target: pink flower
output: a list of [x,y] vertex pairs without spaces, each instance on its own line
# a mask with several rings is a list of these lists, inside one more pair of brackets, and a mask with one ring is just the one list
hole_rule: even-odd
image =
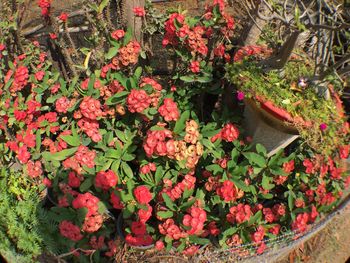
[[240,101],[244,100],[245,96],[245,94],[243,92],[239,91],[237,93],[237,99]]
[[139,186],[135,188],[133,193],[138,203],[143,204],[148,204],[152,199],[152,195],[149,190],[146,186]]
[[133,11],[135,15],[135,16],[142,17],[144,17],[146,14],[145,9],[142,7],[136,7],[132,9],[134,10]]
[[323,123],[322,124],[321,123],[319,127],[321,131],[325,131],[327,128],[328,127],[327,124]]
[[112,187],[116,186],[118,179],[117,175],[111,170],[109,170],[105,172],[102,171],[97,173],[95,180],[95,183],[96,187],[106,190],[110,189]]
[[75,225],[72,222],[65,220],[59,224],[59,228],[61,235],[76,242],[82,239],[83,237],[83,236],[80,232],[80,231],[79,227]]
[[41,81],[45,75],[45,72],[43,71],[37,71],[39,72],[35,73],[35,77],[37,81]]

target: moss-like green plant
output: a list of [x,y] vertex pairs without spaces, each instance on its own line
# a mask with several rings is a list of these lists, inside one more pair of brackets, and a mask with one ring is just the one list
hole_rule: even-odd
[[45,230],[51,228],[47,213],[42,206],[42,198],[39,194],[39,187],[32,183],[21,174],[8,171],[4,168],[0,170],[0,254],[9,262],[23,263],[32,262],[37,262],[37,258],[46,248],[54,250],[55,242]]

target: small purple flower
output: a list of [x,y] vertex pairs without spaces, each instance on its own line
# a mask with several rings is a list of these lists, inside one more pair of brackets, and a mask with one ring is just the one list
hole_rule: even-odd
[[320,123],[320,127],[319,125],[321,131],[323,131],[327,129],[327,124],[323,123],[321,125]]
[[244,99],[245,95],[243,92],[239,91],[237,93],[237,98],[240,102],[241,101]]

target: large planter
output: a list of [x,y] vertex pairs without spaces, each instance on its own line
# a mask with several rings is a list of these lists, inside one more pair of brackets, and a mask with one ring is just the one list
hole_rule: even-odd
[[[245,121],[244,125],[246,133],[246,135],[252,137],[253,143],[259,143],[265,146],[269,156],[273,155],[279,150],[286,147],[299,137],[298,129],[291,123],[297,121],[288,112],[283,109],[276,107],[272,102],[265,100],[261,97],[255,97],[255,99],[245,99],[245,109],[244,113]],[[300,118],[298,122],[307,127],[313,125],[309,122],[306,122]]]

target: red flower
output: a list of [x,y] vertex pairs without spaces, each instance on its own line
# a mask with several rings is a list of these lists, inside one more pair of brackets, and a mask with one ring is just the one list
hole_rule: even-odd
[[229,180],[227,180],[223,182],[222,186],[216,189],[217,194],[226,202],[235,201],[237,198],[237,192],[234,183]]
[[80,186],[81,182],[80,177],[77,176],[75,172],[74,173],[73,171],[68,174],[68,185],[73,188],[78,188]]
[[134,10],[133,11],[135,15],[135,16],[142,17],[144,17],[146,14],[145,9],[142,7],[136,7],[132,9]]
[[17,121],[24,121],[26,119],[27,113],[24,111],[22,111],[14,110],[14,115]]
[[251,239],[252,237],[252,241],[257,243],[263,240],[263,239],[265,235],[265,230],[263,226],[260,226],[258,227],[256,232],[252,234]]
[[261,254],[265,251],[266,247],[266,245],[263,241],[259,246],[257,250],[256,251],[257,254]]
[[198,251],[199,250],[199,246],[197,245],[193,245],[189,247],[188,246],[185,250],[184,249],[182,253],[187,256],[191,256],[195,255]]
[[309,159],[305,159],[303,162],[304,167],[306,167],[306,171],[305,172],[309,174],[311,174],[315,173],[315,168],[313,162]]
[[146,225],[144,223],[138,222],[132,222],[131,226],[131,230],[133,234],[137,236],[138,235],[145,235],[147,233],[146,229]]
[[118,209],[122,209],[124,208],[124,204],[121,201],[119,197],[120,196],[118,196],[113,192],[112,192],[110,197],[110,201],[113,207],[113,208]]
[[225,46],[222,44],[218,45],[214,50],[214,55],[219,57],[223,57],[225,53]]
[[163,250],[165,246],[163,241],[158,240],[155,244],[155,248],[159,251]]
[[91,97],[85,97],[80,105],[80,109],[83,116],[90,119],[95,120],[100,117],[102,117],[103,113],[101,109],[101,105],[100,101]]
[[30,154],[27,149],[28,149],[26,145],[24,145],[20,147],[19,148],[18,152],[17,157],[22,164],[26,164],[30,158],[31,155]]
[[199,61],[191,61],[190,68],[190,70],[194,73],[199,73],[200,71],[200,65]]
[[279,224],[277,224],[268,230],[270,231],[269,232],[275,235],[278,235],[281,227]]
[[36,161],[35,163],[32,161],[28,161],[27,164],[27,171],[28,175],[32,178],[36,178],[42,175],[42,165],[40,161]]
[[137,90],[133,89],[130,93],[127,98],[127,102],[128,110],[133,113],[137,112],[139,113],[143,111],[149,107],[151,103],[151,99],[148,95],[145,90]]
[[115,31],[111,33],[111,37],[116,40],[118,40],[124,37],[125,33],[124,30],[115,30]]
[[141,223],[146,223],[147,220],[148,222],[148,220],[152,215],[152,210],[153,210],[151,206],[147,204],[147,210],[141,209],[138,210],[138,214],[139,220]]
[[89,168],[93,168],[95,166],[94,159],[96,155],[96,152],[94,151],[90,151],[88,147],[81,145],[78,149],[74,156],[76,160],[81,166],[85,165]]
[[53,33],[49,33],[50,38],[53,40],[54,40],[58,38],[57,34]]
[[184,225],[189,228],[186,232],[190,235],[200,235],[203,231],[204,224],[207,219],[207,217],[206,213],[203,209],[196,207],[192,206],[190,210],[190,215],[186,214],[183,219],[183,225]]
[[162,234],[171,239],[178,240],[182,238],[186,238],[188,235],[188,234],[182,231],[175,223],[173,219],[168,219],[162,224],[158,225],[159,231]]
[[62,113],[67,113],[67,111],[69,108],[70,104],[70,100],[66,97],[62,96],[64,97],[59,98],[56,102],[55,104],[56,110],[57,112]]
[[152,199],[152,195],[149,190],[146,186],[139,186],[134,189],[134,192],[133,192],[137,202],[140,204],[148,204]]
[[104,190],[108,190],[108,189],[117,185],[118,179],[117,175],[111,170],[106,171],[108,172],[104,172],[102,171],[97,173],[95,180],[95,186]]
[[296,219],[292,223],[292,230],[294,231],[298,231],[303,232],[307,230],[307,224],[309,220],[309,215],[307,213],[303,213],[298,215],[297,215]]
[[88,233],[92,233],[98,231],[101,227],[103,223],[103,219],[102,215],[96,213],[92,215],[86,217],[83,225],[82,228],[83,231]]
[[168,98],[165,98],[163,104],[161,107],[159,107],[158,111],[163,118],[168,122],[172,121],[176,121],[180,116],[180,114],[176,104],[172,99]]
[[239,135],[239,131],[233,124],[229,123],[225,125],[221,131],[221,138],[226,141],[228,142],[232,142],[236,140],[237,139]]
[[227,221],[233,224],[236,223],[240,224],[249,220],[252,214],[251,208],[249,205],[239,204],[236,206],[234,206],[229,209],[230,213],[226,215]]
[[294,166],[294,160],[291,160],[291,161],[284,163],[283,164],[283,168],[284,172],[288,173],[288,174],[292,172],[293,171],[295,167]]
[[88,217],[92,215],[97,213],[98,209],[98,205],[99,199],[95,196],[88,192],[83,194],[78,194],[78,195],[72,202],[72,204],[73,208],[78,209],[82,208],[84,207],[88,209],[88,212],[86,216]]
[[339,147],[339,154],[341,159],[347,159],[349,155],[349,153],[350,145],[343,145]]
[[263,212],[265,221],[269,223],[271,223],[275,221],[276,219],[275,215],[274,214],[271,209],[272,208],[263,208]]
[[61,22],[66,22],[68,18],[68,14],[63,12],[62,12],[59,17],[58,17]]
[[102,136],[99,131],[99,125],[98,121],[89,119],[87,118],[83,118],[78,121],[78,125],[80,129],[88,135],[94,142],[98,142],[102,140]]
[[79,227],[75,225],[72,222],[65,220],[59,224],[59,227],[61,235],[76,242],[82,239],[83,237],[83,236],[80,232],[80,231]]

